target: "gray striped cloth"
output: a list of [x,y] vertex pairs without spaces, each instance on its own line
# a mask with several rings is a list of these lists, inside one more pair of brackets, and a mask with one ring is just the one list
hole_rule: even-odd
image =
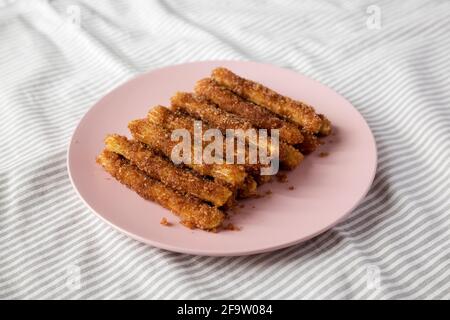
[[[449,168],[450,132],[450,44],[449,1],[234,1],[230,0],[212,1],[70,1],[2,0],[0,11],[0,298],[100,299],[137,298],[155,299],[184,298],[343,299],[450,299],[450,172]],[[253,256],[220,258],[183,255],[162,250],[139,243],[112,229],[91,213],[76,195],[69,181],[66,166],[66,151],[71,134],[83,114],[100,98],[115,87],[142,72],[184,62],[216,59],[240,59],[267,62],[297,71],[332,87],[351,101],[367,120],[375,135],[379,153],[379,167],[374,183],[368,195],[346,221],[308,242],[275,252]]]

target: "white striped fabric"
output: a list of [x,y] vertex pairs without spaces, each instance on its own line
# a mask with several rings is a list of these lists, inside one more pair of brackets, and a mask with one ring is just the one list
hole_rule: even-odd
[[[0,299],[37,299],[200,298],[377,299],[450,299],[450,294],[450,73],[450,1],[234,1],[230,0],[214,1],[48,1],[2,0],[0,7]],[[69,183],[66,166],[66,151],[71,134],[83,114],[108,91],[139,73],[159,67],[190,61],[214,59],[241,59],[267,62],[295,70],[329,85],[350,100],[366,118],[375,135],[379,152],[379,166],[375,181],[369,194],[347,220],[331,230],[308,242],[276,252],[246,257],[217,258],[182,255],[147,246],[126,237],[103,223],[82,204]]]

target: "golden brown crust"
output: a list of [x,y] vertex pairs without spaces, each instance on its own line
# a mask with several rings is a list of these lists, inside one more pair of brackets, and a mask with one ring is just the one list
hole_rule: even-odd
[[[249,122],[242,120],[231,114],[218,108],[204,99],[197,97],[192,94],[179,92],[170,99],[174,110],[180,110],[186,112],[207,122],[223,131],[227,129],[235,129],[247,130],[253,128]],[[279,158],[282,166],[288,169],[293,169],[303,160],[303,155],[298,150],[283,142],[279,142]],[[271,148],[270,143],[267,143],[267,148]],[[259,149],[265,147],[259,144],[258,144]]]
[[[178,110],[172,110],[163,106],[158,105],[152,108],[148,113],[147,117],[150,122],[156,125],[162,126],[170,131],[178,129],[185,129],[189,131],[192,136],[194,135],[194,122],[199,120],[189,115]],[[212,127],[208,125],[204,122],[201,122],[202,126],[202,132],[204,132]],[[207,142],[201,141],[205,144]]]
[[318,133],[322,124],[320,117],[315,113],[314,108],[300,101],[296,101],[288,97],[282,95],[256,82],[242,78],[225,68],[215,68],[211,76],[213,80],[244,98],[254,103],[266,108],[279,115],[286,118],[303,127],[304,129],[313,133]]
[[[172,150],[179,142],[172,141],[170,132],[166,129],[155,125],[149,122],[145,119],[131,121],[129,124],[130,131],[135,139],[149,145],[151,148],[160,152],[165,156],[169,158],[171,157]],[[214,177],[214,178],[229,184],[234,187],[240,186],[244,182],[246,175],[245,170],[235,165],[223,164],[195,164],[192,162],[189,164],[185,164],[201,175]]]
[[232,129],[241,129],[246,130],[252,128],[252,125],[248,122],[236,116],[216,107],[214,104],[209,103],[206,99],[196,96],[192,93],[178,92],[171,98],[171,105],[173,110],[180,110],[189,114],[198,119],[200,119],[221,130]]
[[152,178],[156,179],[168,186],[182,193],[191,194],[205,201],[210,202],[218,207],[224,205],[232,195],[232,191],[221,184],[199,177],[188,171],[176,166],[170,161],[153,152],[142,143],[137,141],[129,141],[126,137],[118,135],[108,135],[105,140],[107,150],[120,154]]
[[257,191],[257,187],[258,185],[254,178],[252,176],[248,175],[245,180],[243,185],[238,191],[237,197],[242,199],[251,197],[255,195]]
[[281,165],[283,169],[291,170],[295,168],[303,161],[304,157],[302,153],[291,145],[281,142],[280,141],[279,150],[279,156]]
[[[152,200],[179,215],[182,224],[190,228],[199,228],[213,232],[222,229],[236,229],[224,224],[225,210],[236,210],[238,199],[250,197],[258,198],[272,193],[258,194],[257,187],[271,180],[273,176],[261,175],[261,170],[269,165],[262,165],[261,149],[266,150],[268,155],[274,157],[274,152],[278,151],[280,168],[289,170],[295,168],[304,158],[303,154],[311,153],[322,143],[318,137],[331,135],[332,129],[331,123],[323,114],[317,114],[311,106],[284,96],[256,82],[245,79],[224,68],[218,68],[212,71],[212,77],[198,81],[195,87],[195,94],[179,92],[171,98],[171,109],[157,105],[148,114],[147,119],[132,120],[128,126],[135,141],[122,136],[110,135],[105,138],[106,149],[97,157],[97,162],[116,179],[146,199]],[[210,129],[219,129],[223,138],[231,133],[235,139],[245,143],[245,163],[239,164],[238,160],[244,162],[244,154],[239,154],[234,141],[234,164],[198,164],[192,160],[188,163],[176,165],[170,160],[174,149],[184,152],[179,140],[173,142],[171,136],[176,129],[184,129],[190,134],[191,142],[190,148],[191,157],[195,156],[194,142],[197,137],[194,122],[201,119],[202,135]],[[211,144],[202,137],[203,153],[216,152],[217,144]],[[253,147],[257,147],[257,164],[250,163],[250,150],[255,151]],[[269,140],[259,139],[266,132],[260,129],[272,130]],[[279,181],[287,182],[287,176],[280,172],[275,175]],[[275,133],[279,133],[278,149],[275,149],[277,140],[273,139]],[[224,143],[223,156],[227,155],[229,146]],[[165,217],[159,222],[163,225],[171,225]],[[328,155],[325,151],[319,157]],[[288,190],[293,190],[295,186],[290,186]]]
[[280,139],[290,144],[297,144],[302,142],[303,137],[298,127],[293,124],[274,115],[271,111],[253,103],[245,100],[209,78],[205,78],[197,82],[195,89],[195,93],[200,96],[203,96],[215,104],[220,108],[241,118],[250,123],[256,128],[273,129],[279,129]]
[[105,170],[120,182],[136,192],[145,199],[154,201],[178,215],[183,222],[205,230],[211,230],[220,226],[224,220],[225,214],[215,207],[210,206],[195,197],[180,194],[158,181],[151,178],[146,175],[135,166],[129,163],[129,161],[112,152],[105,150],[97,157],[97,162],[103,166]]
[[302,131],[304,138],[303,142],[301,144],[297,145],[296,146],[301,153],[305,154],[309,154],[313,152],[321,145],[320,141],[315,135],[311,133],[306,131]]
[[319,135],[322,136],[327,136],[331,134],[332,132],[332,130],[331,121],[322,114],[319,114],[320,119],[321,117],[322,123],[322,124],[319,131]]
[[161,225],[166,226],[168,227],[172,225],[167,219],[168,218],[164,217],[160,220],[160,223]]
[[[194,121],[198,120],[189,115],[176,110],[172,110],[166,107],[158,105],[150,109],[147,115],[148,120],[153,123],[158,125],[162,125],[169,130],[173,130],[183,128],[189,131],[193,136],[194,128]],[[204,131],[210,128],[205,122],[202,122],[202,130]]]
[[273,176],[269,175],[256,175],[258,176],[253,176],[258,186],[268,183],[272,181]]
[[[178,111],[174,111],[162,106],[155,106],[149,111],[148,116],[149,121],[157,125],[163,126],[169,130],[181,129],[185,129],[189,131],[193,136],[194,132],[194,121],[198,120],[185,113]],[[248,151],[246,154],[246,163],[238,166],[242,166],[245,171],[252,174],[256,174],[260,172],[261,165],[257,164],[250,164],[248,160]],[[207,130],[213,128],[202,121],[202,129],[204,133]],[[224,143],[223,155],[226,155],[226,146]],[[203,141],[204,148],[209,142]]]

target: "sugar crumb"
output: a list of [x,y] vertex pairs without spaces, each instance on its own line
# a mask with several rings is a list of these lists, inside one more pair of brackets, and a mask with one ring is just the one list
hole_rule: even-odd
[[166,226],[171,226],[172,224],[168,221],[166,217],[163,217],[160,222],[161,225]]

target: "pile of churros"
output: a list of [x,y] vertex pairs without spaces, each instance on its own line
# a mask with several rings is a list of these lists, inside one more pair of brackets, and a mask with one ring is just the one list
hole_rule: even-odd
[[228,69],[220,67],[213,70],[210,77],[197,81],[193,93],[177,92],[171,99],[171,107],[157,106],[151,108],[146,118],[131,121],[128,125],[133,139],[115,134],[108,135],[105,139],[105,148],[97,158],[97,162],[118,181],[133,190],[145,199],[151,200],[168,209],[178,216],[182,224],[190,228],[197,228],[210,231],[217,231],[224,227],[228,212],[237,206],[238,200],[258,196],[257,186],[271,181],[272,175],[261,175],[261,167],[267,164],[246,162],[237,164],[224,161],[220,163],[204,163],[196,161],[176,163],[172,160],[173,151],[177,144],[172,138],[172,132],[177,129],[184,129],[192,133],[196,130],[195,124],[200,122],[203,130],[214,128],[225,136],[228,129],[240,130],[257,129],[278,129],[279,139],[277,155],[281,169],[292,170],[300,164],[304,157],[320,146],[320,138],[331,133],[331,123],[324,115],[316,113],[313,107],[280,94],[256,82],[240,77]]

